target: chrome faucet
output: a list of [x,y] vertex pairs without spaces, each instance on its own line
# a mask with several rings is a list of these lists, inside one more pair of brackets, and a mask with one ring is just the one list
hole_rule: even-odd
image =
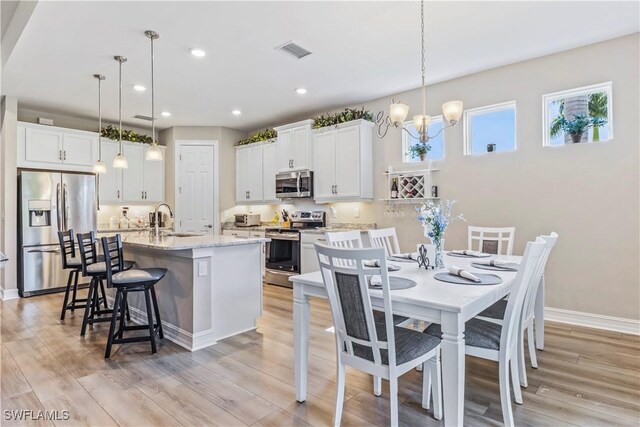
[[170,217],[173,219],[174,215],[170,206],[166,203],[162,203],[158,205],[157,205],[154,212],[155,223],[154,232],[155,236],[159,236],[159,220],[158,216],[159,210],[162,206],[166,206],[169,211]]

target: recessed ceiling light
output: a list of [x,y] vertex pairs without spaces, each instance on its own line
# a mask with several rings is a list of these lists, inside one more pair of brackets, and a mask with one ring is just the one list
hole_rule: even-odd
[[137,84],[133,86],[133,88],[135,91],[142,92],[146,90],[146,88],[142,85]]
[[237,109],[234,109],[232,112],[232,114],[238,116],[242,114],[241,110]]
[[303,88],[304,87],[300,87],[295,89],[296,93],[300,95],[303,95],[307,93],[307,89]]
[[206,56],[206,52],[204,50],[196,48],[192,48],[194,49],[191,49],[191,54],[196,57],[202,57]]
[[163,111],[162,113],[161,111],[161,115],[164,117],[170,117],[171,115],[171,113],[167,111]]

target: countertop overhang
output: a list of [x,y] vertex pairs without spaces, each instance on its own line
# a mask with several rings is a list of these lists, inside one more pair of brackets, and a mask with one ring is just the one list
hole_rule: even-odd
[[123,245],[126,247],[135,247],[158,250],[175,251],[200,248],[223,247],[263,243],[270,242],[269,238],[237,238],[233,236],[216,235],[190,236],[186,237],[176,236],[155,236],[148,232],[138,232],[136,233],[128,233],[122,236]]

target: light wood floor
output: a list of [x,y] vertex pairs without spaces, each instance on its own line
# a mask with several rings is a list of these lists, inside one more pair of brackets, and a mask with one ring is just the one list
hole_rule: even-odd
[[[54,424],[77,425],[223,425],[298,426],[331,424],[334,403],[334,336],[325,330],[332,325],[326,301],[312,300],[309,393],[307,403],[298,404],[293,396],[292,305],[291,290],[266,285],[264,293],[264,312],[258,330],[227,339],[210,348],[190,353],[166,340],[160,345],[158,354],[151,355],[148,343],[117,346],[109,362],[103,359],[107,325],[97,325],[83,340],[79,336],[81,313],[69,314],[65,325],[58,321],[62,298],[60,294],[3,302],[1,306],[1,367],[2,425],[16,425],[5,419],[5,411],[20,409],[69,411],[70,419]],[[538,352],[539,370],[528,369],[529,387],[523,391],[524,405],[513,405],[517,425],[638,425],[640,421],[640,339],[634,336],[548,323],[545,351]],[[465,420],[468,425],[496,425],[502,422],[496,363],[467,358]],[[355,371],[348,371],[343,425],[388,425],[388,388],[379,399],[372,395],[370,377]],[[419,372],[410,372],[400,379],[400,422],[404,425],[442,425],[420,407],[421,384]],[[52,424],[44,421],[23,424]]]

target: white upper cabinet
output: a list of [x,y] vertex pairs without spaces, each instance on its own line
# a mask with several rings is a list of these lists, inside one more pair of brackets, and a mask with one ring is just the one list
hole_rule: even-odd
[[278,169],[278,146],[276,143],[264,144],[263,147],[263,198],[265,202],[280,202],[276,197],[276,186],[275,179]]
[[[144,201],[157,203],[165,201],[165,168],[166,148],[162,146],[159,146],[163,156],[163,161],[144,161],[144,184],[143,188],[144,194]],[[148,149],[148,146],[145,146],[145,157]]]
[[126,158],[128,163],[128,168],[122,170],[122,180],[123,184],[122,188],[123,200],[129,202],[142,202],[144,199],[144,181],[145,145],[141,144],[123,144],[123,154]]
[[[142,204],[163,202],[165,197],[165,161],[146,161],[145,157],[148,146],[144,144],[123,142],[123,151],[128,163],[128,169],[116,169],[112,167],[113,160],[119,151],[119,143],[112,141],[102,141],[102,158],[107,168],[107,173],[99,176],[100,198],[100,204],[131,203]],[[165,147],[161,146],[160,149],[165,157]]]
[[97,133],[22,122],[19,122],[17,128],[18,133],[17,166],[40,169],[52,169],[68,171],[91,172],[94,163],[97,159],[98,138]]
[[373,141],[372,131],[374,124],[362,119],[333,126],[319,129],[313,131],[314,180],[315,200],[320,203],[336,201],[353,200],[371,201],[373,197],[373,151],[372,147]]
[[297,169],[311,169],[313,165],[312,160],[311,137],[311,128],[314,122],[313,120],[307,120],[274,128],[278,133],[278,170],[283,171]]
[[236,204],[263,202],[263,184],[264,180],[263,171],[263,146],[259,144],[257,145],[252,144],[251,146],[236,148]]
[[113,161],[119,150],[118,143],[102,141],[102,159],[107,169],[107,173],[99,175],[98,179],[100,204],[113,204],[122,202],[122,169],[114,169],[112,166]]

